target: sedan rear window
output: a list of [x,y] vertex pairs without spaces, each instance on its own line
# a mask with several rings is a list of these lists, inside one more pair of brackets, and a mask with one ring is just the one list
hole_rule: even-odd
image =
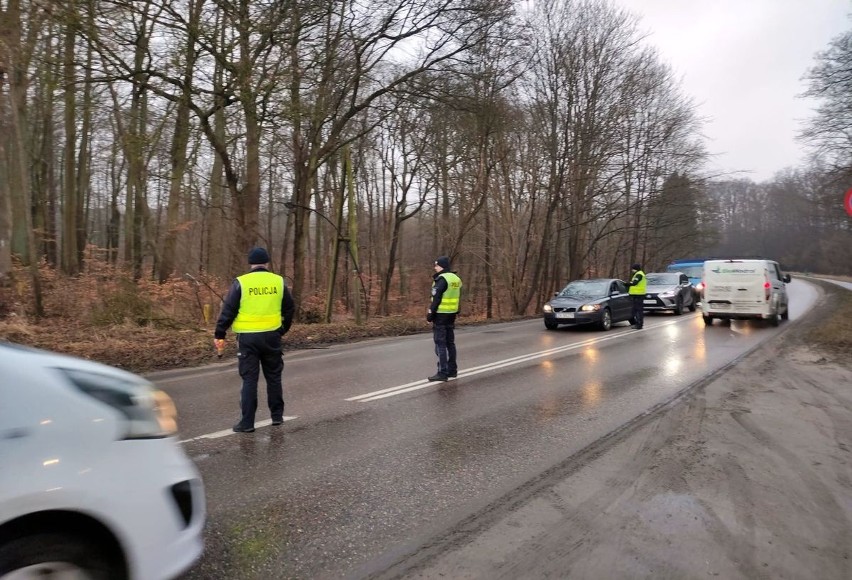
[[680,274],[649,274],[647,277],[647,283],[650,285],[675,285],[679,284],[680,280]]

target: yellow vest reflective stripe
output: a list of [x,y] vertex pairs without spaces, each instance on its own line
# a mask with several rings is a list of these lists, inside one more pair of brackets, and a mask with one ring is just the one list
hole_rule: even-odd
[[442,295],[442,299],[437,310],[438,313],[457,313],[459,309],[460,292],[462,285],[461,279],[455,274],[451,272],[443,273],[438,277],[442,277],[447,281],[448,287]]
[[241,287],[241,297],[239,311],[232,325],[233,333],[247,333],[271,331],[280,328],[282,324],[281,312],[284,288],[284,281],[282,276],[265,271],[255,271],[237,277]]
[[637,276],[642,275],[641,281],[636,285],[631,285],[629,288],[629,295],[644,295],[646,292],[647,283],[647,279],[644,272],[640,270],[635,273],[631,279],[631,283],[635,283]]

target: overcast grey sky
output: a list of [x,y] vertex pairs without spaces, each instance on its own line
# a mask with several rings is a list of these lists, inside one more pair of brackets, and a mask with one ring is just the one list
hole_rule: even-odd
[[639,29],[648,34],[647,41],[658,48],[662,60],[671,65],[686,94],[697,103],[700,116],[708,118],[705,128],[712,170],[726,172],[743,171],[735,175],[759,181],[771,179],[776,172],[786,167],[796,167],[805,161],[805,151],[794,139],[802,120],[809,116],[816,102],[796,97],[808,87],[802,79],[808,68],[813,66],[816,52],[827,49],[830,40],[851,27],[852,2],[848,0],[615,0],[616,4],[622,6],[640,17]]

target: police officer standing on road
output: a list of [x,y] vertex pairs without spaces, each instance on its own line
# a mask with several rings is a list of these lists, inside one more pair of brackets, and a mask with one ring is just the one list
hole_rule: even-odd
[[647,282],[645,274],[642,269],[640,264],[636,263],[632,265],[631,279],[627,284],[629,288],[628,292],[632,299],[632,319],[634,323],[632,327],[636,329],[642,329],[644,316],[644,300],[646,292]]
[[431,292],[432,300],[427,312],[427,321],[433,323],[433,338],[435,346],[435,352],[438,358],[437,373],[427,378],[431,381],[446,381],[458,374],[454,333],[454,322],[459,309],[460,294],[462,282],[458,275],[450,270],[450,259],[446,256],[441,256],[434,263],[434,269],[433,282]]
[[234,432],[249,433],[255,431],[255,415],[258,403],[257,384],[261,367],[267,384],[267,400],[273,425],[281,425],[283,421],[284,404],[282,381],[283,362],[282,337],[291,327],[295,310],[295,303],[285,284],[282,276],[270,272],[267,267],[270,261],[268,253],[264,248],[256,247],[249,252],[248,261],[251,267],[250,272],[236,278],[225,300],[215,330],[214,341],[218,349],[222,347],[229,326],[237,336],[238,354],[238,368],[242,381],[240,401],[241,419],[233,428]]

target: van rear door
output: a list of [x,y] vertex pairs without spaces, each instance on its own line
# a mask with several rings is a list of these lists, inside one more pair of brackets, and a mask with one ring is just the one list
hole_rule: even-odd
[[728,261],[720,262],[714,261],[705,263],[705,299],[711,311],[715,310],[748,313],[758,313],[763,311],[768,304],[768,297],[770,284],[764,261]]

